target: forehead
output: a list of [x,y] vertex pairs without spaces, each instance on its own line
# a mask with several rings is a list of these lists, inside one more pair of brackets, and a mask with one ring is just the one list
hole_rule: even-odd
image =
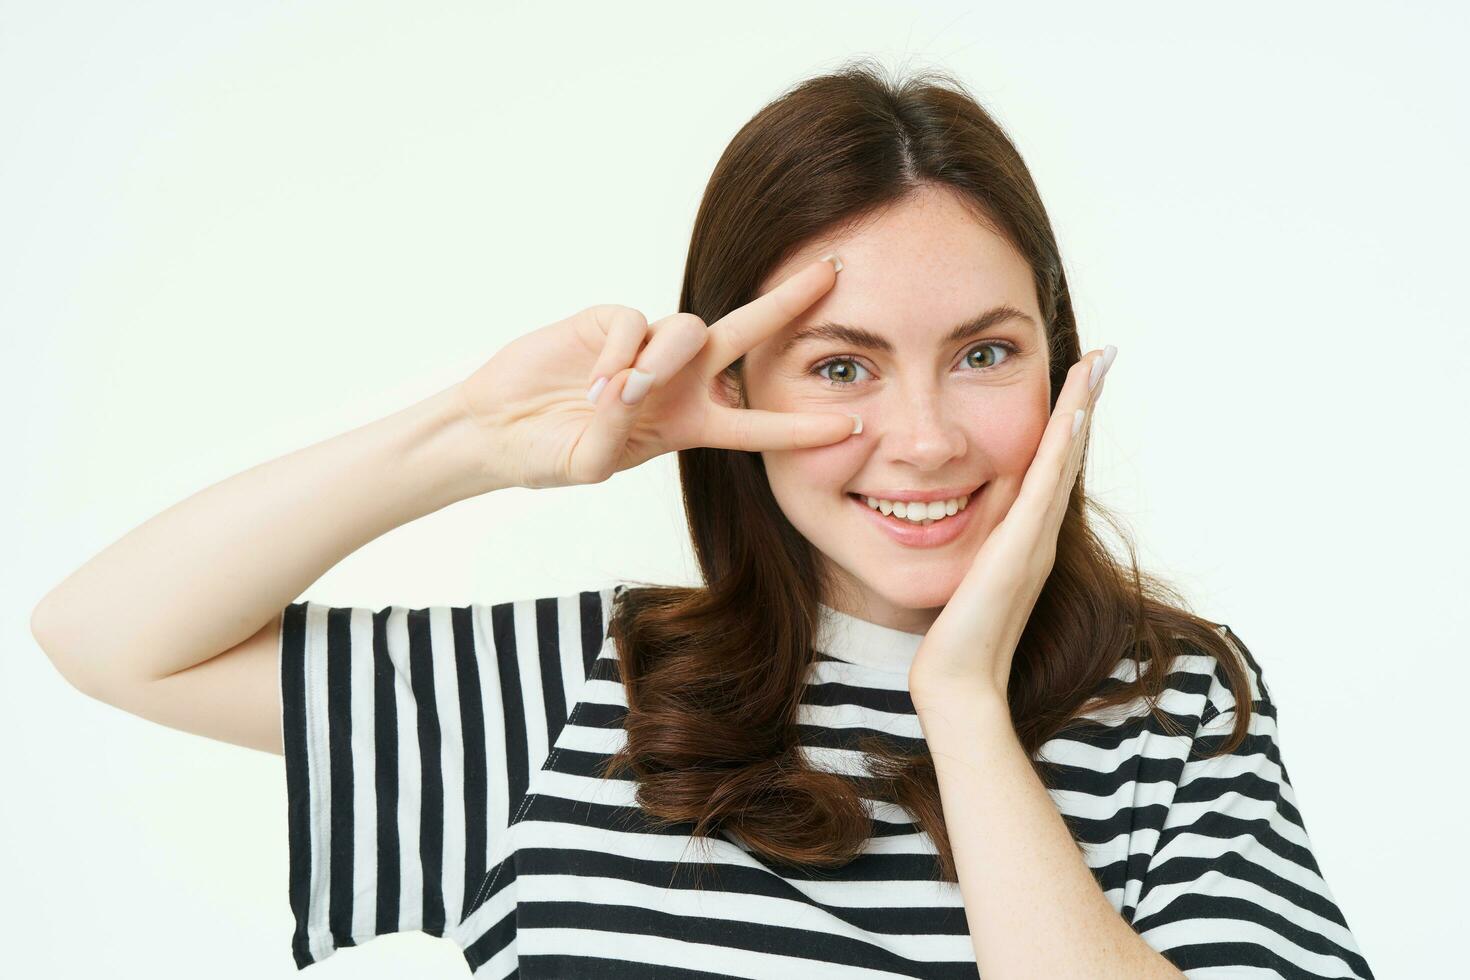
[[[937,337],[993,307],[1009,305],[1041,322],[1031,270],[1020,254],[949,191],[923,191],[873,215],[841,233],[807,243],[768,274],[758,290],[763,293],[809,263],[835,250],[844,264],[833,288],[763,345],[774,352],[805,326],[832,321],[857,325],[896,339]],[[1014,326],[1037,330],[1023,321],[1011,321]]]

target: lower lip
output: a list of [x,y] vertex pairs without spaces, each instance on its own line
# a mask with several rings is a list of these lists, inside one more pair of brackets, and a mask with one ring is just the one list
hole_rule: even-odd
[[849,494],[848,499],[863,511],[867,518],[898,543],[910,547],[920,548],[937,547],[950,543],[962,534],[970,522],[976,507],[976,500],[987,484],[971,493],[965,508],[930,525],[923,526],[885,515],[868,505],[865,499]]

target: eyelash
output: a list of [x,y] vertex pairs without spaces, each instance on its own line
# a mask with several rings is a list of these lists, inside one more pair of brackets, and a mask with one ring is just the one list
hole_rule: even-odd
[[[1019,347],[1007,341],[987,341],[978,344],[966,350],[965,357],[975,350],[992,346],[1001,348],[1007,351],[1008,355],[1007,360],[1019,354]],[[835,363],[844,362],[858,363],[856,359],[849,356],[843,355],[825,359],[812,367],[811,373],[820,376],[822,370]],[[838,389],[857,385],[857,381],[838,382],[825,377],[821,379],[828,387]],[[980,372],[993,370],[1001,365],[997,364],[984,368],[976,369]]]

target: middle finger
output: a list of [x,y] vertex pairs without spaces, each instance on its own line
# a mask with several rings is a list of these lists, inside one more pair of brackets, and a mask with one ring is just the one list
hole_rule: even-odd
[[709,327],[709,338],[701,355],[707,373],[714,374],[724,370],[728,365],[777,332],[831,289],[837,276],[835,254],[811,263],[754,300],[729,312]]

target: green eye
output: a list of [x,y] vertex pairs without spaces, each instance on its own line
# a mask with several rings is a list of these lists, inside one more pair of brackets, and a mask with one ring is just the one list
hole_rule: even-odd
[[[813,366],[811,373],[818,375],[829,387],[836,388],[850,387],[858,383],[857,379],[837,379],[822,373],[829,367],[841,364],[850,364],[856,369],[868,370],[852,357],[843,355],[826,359]],[[971,348],[966,355],[966,363],[970,363],[970,355],[988,348],[995,348],[1005,351],[1005,356],[997,363],[1002,364],[1012,356],[1020,352],[1016,346],[1006,341],[988,341]],[[980,371],[992,370],[998,366],[993,357],[990,364],[973,365]]]

